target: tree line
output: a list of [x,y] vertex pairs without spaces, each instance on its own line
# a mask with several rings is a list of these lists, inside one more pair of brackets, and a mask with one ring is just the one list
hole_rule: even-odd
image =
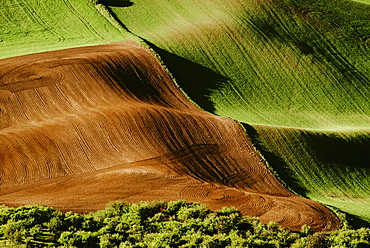
[[333,247],[337,248],[354,247],[370,247],[370,228],[351,229],[346,224],[339,230],[331,232],[315,232],[308,226],[303,226],[300,232],[294,232],[273,222],[264,225],[255,217],[242,216],[239,210],[232,207],[225,207],[216,212],[212,212],[204,205],[197,203],[189,203],[182,200],[170,202],[145,202],[126,204],[122,202],[114,202],[110,204],[103,210],[84,215],[71,212],[64,213],[46,206],[23,206],[16,208],[12,208],[4,206],[0,207],[0,247],[133,247],[137,248],[146,247],[154,248],[165,247],[180,247],[184,248],[199,247],[221,248],[228,247],[247,247],[282,248],[286,247],[299,248],[307,247],[318,248]]

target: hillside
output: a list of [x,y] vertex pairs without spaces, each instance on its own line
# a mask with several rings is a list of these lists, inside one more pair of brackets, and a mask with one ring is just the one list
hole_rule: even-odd
[[[149,0],[136,2],[128,8],[110,7],[111,11],[128,30],[146,40],[161,57],[181,87],[191,99],[204,109],[217,115],[229,117],[245,124],[248,133],[274,170],[288,187],[302,195],[336,207],[368,221],[370,220],[370,213],[367,209],[370,203],[369,131],[370,103],[369,71],[370,65],[370,32],[369,5],[352,1],[291,1],[287,0],[235,1],[170,1]],[[196,73],[194,68],[202,68],[205,73]],[[196,78],[203,75],[203,79]]]
[[275,221],[296,231],[307,222],[316,230],[334,230],[339,224],[334,214],[318,203],[298,197],[288,191],[272,174],[245,134],[241,126],[233,120],[212,115],[201,110],[191,103],[177,88],[166,71],[150,50],[131,42],[46,52],[0,60],[2,125],[0,132],[1,152],[2,156],[0,202],[7,205],[34,204],[44,204],[62,209],[86,212],[100,209],[113,200],[137,201],[144,200],[174,200],[183,199],[204,203],[215,209],[231,204],[241,209],[243,214],[257,216],[264,222]]
[[[74,0],[50,1],[5,0],[1,3],[0,56],[0,202],[12,206],[27,204],[43,204],[67,211],[72,210],[82,213],[101,209],[110,201],[172,200],[183,199],[204,203],[213,210],[233,204],[244,214],[258,216],[265,224],[272,220],[297,231],[304,224],[312,225],[315,230],[333,230],[339,226],[337,218],[326,208],[315,201],[336,207],[364,221],[370,221],[370,179],[369,154],[370,127],[369,82],[370,8],[366,1],[292,1],[288,0],[232,1],[186,1],[166,0],[126,1],[106,0],[96,5],[93,1]],[[126,43],[111,43],[124,40],[134,40]],[[152,52],[161,58],[161,64]],[[302,198],[291,192],[311,199]]]
[[10,0],[2,0],[0,4],[0,13],[2,17],[0,19],[0,59],[15,56],[45,51],[49,51],[67,48],[103,44],[129,39],[139,41],[136,37],[130,34],[118,25],[112,25],[110,18],[103,14],[105,9],[100,6],[97,7],[88,1],[74,0],[48,1]]

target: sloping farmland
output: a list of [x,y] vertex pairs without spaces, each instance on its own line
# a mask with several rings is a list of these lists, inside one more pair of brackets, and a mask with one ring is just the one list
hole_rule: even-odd
[[1,168],[0,203],[12,206],[27,204],[43,204],[60,209],[87,212],[103,208],[107,203],[116,200],[131,202],[143,200],[172,200],[183,199],[204,203],[213,209],[233,205],[247,215],[259,216],[263,222],[273,221],[297,231],[305,224],[312,226],[315,230],[332,230],[338,227],[339,221],[330,210],[316,202],[296,196],[284,187],[270,171],[247,137],[243,128],[236,122],[230,119],[213,115],[201,110],[187,99],[174,83],[159,61],[150,50],[133,42],[127,42],[39,53],[0,60],[0,85],[1,121],[0,140]]
[[[369,146],[370,134],[370,74],[370,5],[351,1],[292,1],[288,0],[230,1],[209,0],[199,1],[148,0],[136,2],[129,8],[109,7],[127,29],[145,40],[155,49],[187,95],[202,108],[212,113],[231,118],[243,123],[251,137],[271,166],[288,187],[302,195],[336,207],[369,222],[370,186]],[[205,74],[195,73],[197,65],[204,68]]]
[[103,44],[129,39],[139,41],[136,37],[130,34],[118,25],[112,25],[110,17],[104,7],[105,6],[89,4],[88,1],[74,0],[47,1],[7,0],[2,0],[0,4],[0,59],[20,55],[66,48]]

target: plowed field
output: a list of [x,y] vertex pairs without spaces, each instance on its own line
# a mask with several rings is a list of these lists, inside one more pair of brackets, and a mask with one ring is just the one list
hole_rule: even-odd
[[167,72],[150,50],[131,42],[47,52],[0,60],[0,115],[1,119],[0,140],[0,203],[8,205],[43,204],[60,209],[87,212],[103,208],[109,201],[120,200],[131,202],[143,200],[172,200],[183,199],[204,203],[213,209],[232,205],[242,210],[243,214],[257,216],[264,222],[275,221],[294,230],[299,230],[302,224],[309,224],[316,230],[332,230],[338,227],[339,222],[329,210],[318,203],[298,197],[287,190],[272,174],[245,134],[244,129],[236,122],[227,118],[215,116],[201,110],[190,102],[175,85]]

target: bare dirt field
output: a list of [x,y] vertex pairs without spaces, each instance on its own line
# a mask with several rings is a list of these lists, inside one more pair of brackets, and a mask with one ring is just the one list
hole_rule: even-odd
[[131,42],[78,48],[29,55],[0,60],[0,203],[11,206],[30,204],[43,204],[63,210],[84,213],[104,208],[108,202],[119,200],[134,202],[145,200],[182,200],[202,202],[215,211],[223,206],[234,206],[247,215],[258,216],[264,223],[275,221],[286,227],[297,230],[304,224],[310,225],[316,230],[334,230],[340,223],[332,212],[318,203],[295,196],[283,186],[268,169],[264,161],[252,145],[241,126],[232,120],[212,115],[201,110],[190,102],[175,85],[167,72],[150,50]]

